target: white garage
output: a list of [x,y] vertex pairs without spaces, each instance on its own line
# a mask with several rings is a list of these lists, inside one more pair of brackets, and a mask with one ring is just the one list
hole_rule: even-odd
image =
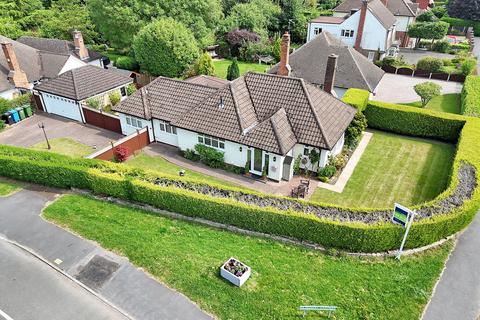
[[46,112],[55,114],[71,119],[81,122],[84,122],[83,114],[82,113],[81,108],[78,103],[74,100],[69,99],[47,93],[42,94],[44,106]]

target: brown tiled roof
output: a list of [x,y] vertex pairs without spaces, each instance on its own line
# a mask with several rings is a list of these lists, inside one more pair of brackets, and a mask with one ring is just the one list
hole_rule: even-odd
[[[18,37],[17,41],[41,51],[58,54],[67,55],[71,55],[77,58],[79,58],[77,51],[73,42],[71,41],[57,39],[43,38],[27,36],[23,36],[19,38]],[[89,53],[89,58],[83,61],[91,61],[96,60],[102,58],[102,54],[91,50],[87,49]]]
[[[415,17],[417,13],[416,9],[419,8],[409,0],[388,0],[387,5],[388,10],[395,16],[404,16]],[[350,13],[351,10],[359,10],[361,7],[362,0],[345,0],[338,6],[333,10],[336,12],[341,12]]]
[[[335,79],[334,86],[341,88],[358,88],[373,92],[384,75],[384,71],[371,62],[363,55],[334,36],[326,31],[324,31],[295,51],[290,56],[289,62],[291,69],[291,75],[294,77],[302,78],[311,83],[323,86],[325,77],[327,59],[330,54],[334,54],[338,55],[338,62]],[[278,70],[279,64],[277,64],[267,72],[275,75]]]
[[336,24],[340,24],[344,22],[345,20],[346,19],[342,17],[324,16],[320,16],[314,19],[310,22],[321,23]]
[[35,86],[35,89],[40,91],[45,92],[79,101],[83,100],[118,87],[132,82],[131,78],[112,71],[90,65],[86,65],[66,72],[57,77],[44,82],[42,84]]
[[190,83],[194,83],[214,88],[219,88],[224,86],[230,82],[227,80],[211,76],[203,75],[199,75],[186,79],[185,81]]

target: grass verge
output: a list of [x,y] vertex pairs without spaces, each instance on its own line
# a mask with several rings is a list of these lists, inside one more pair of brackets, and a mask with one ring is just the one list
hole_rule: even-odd
[[[318,252],[269,240],[255,238],[181,221],[164,218],[139,210],[120,206],[77,195],[66,195],[45,209],[44,215],[47,219],[72,230],[84,237],[98,242],[103,247],[128,257],[132,263],[146,270],[158,279],[188,296],[205,310],[214,314],[221,319],[287,319],[302,316],[297,310],[299,305],[338,305],[337,319],[418,319],[431,294],[434,285],[452,247],[451,243],[419,255],[404,257],[400,263],[391,258],[362,258],[328,255]],[[236,288],[219,277],[218,267],[232,255],[253,268],[252,276],[242,288]]]
[[[272,66],[267,65],[263,64],[253,63],[238,61],[239,68],[240,72],[240,76],[250,71],[258,72],[259,73],[263,73],[270,69]],[[226,79],[228,66],[232,63],[232,60],[224,59],[220,60],[214,60],[215,72],[215,76],[220,77],[218,78]]]
[[94,153],[95,149],[69,138],[57,138],[49,140],[51,146],[51,150],[48,150],[46,141],[40,142],[30,147],[37,150],[46,151],[51,151],[52,152],[70,156],[75,157],[82,157]]
[[20,187],[17,183],[9,182],[4,180],[0,180],[0,197],[4,197],[7,196],[20,189]]
[[317,187],[310,200],[352,207],[383,208],[393,207],[393,203],[397,202],[407,205],[419,204],[435,198],[446,188],[455,152],[455,145],[431,140],[410,137],[378,131],[373,131],[373,136],[354,172],[342,193],[338,193]]

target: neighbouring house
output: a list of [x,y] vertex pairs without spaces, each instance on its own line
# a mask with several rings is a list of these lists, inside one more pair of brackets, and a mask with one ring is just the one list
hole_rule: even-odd
[[[0,35],[0,43],[2,47],[2,53],[0,53],[0,97],[7,99],[11,99],[21,94],[32,91],[33,86],[47,79],[53,78],[67,71],[87,65],[87,63],[98,64],[98,55],[98,54],[87,50],[83,44],[83,40],[78,43],[79,49],[78,54],[74,51],[51,50],[47,51],[42,47],[36,47],[4,37]],[[89,58],[81,59],[84,55],[85,50],[90,54],[97,57],[96,61]],[[59,40],[55,40],[50,43],[64,44],[67,43]]]
[[419,9],[424,10],[428,10],[430,8],[434,7],[435,3],[434,4],[434,0],[414,0],[413,2],[417,4],[419,8]]
[[38,50],[55,54],[72,56],[88,64],[104,68],[104,58],[102,54],[98,52],[89,49],[85,46],[82,33],[76,29],[73,33],[73,41],[26,36],[21,36],[17,41]]
[[396,18],[380,0],[360,0],[360,6],[357,8],[340,17],[336,16],[321,16],[309,21],[307,33],[307,43],[323,31],[327,31],[336,37],[340,38],[348,45],[353,47],[367,57],[371,61],[383,58],[389,49],[391,49],[395,39],[396,27]]
[[[408,36],[407,32],[409,25],[415,22],[416,17],[419,13],[419,4],[408,0],[380,0],[395,17],[396,23],[395,41],[402,47],[407,47],[413,44]],[[360,10],[362,4],[362,0],[345,0],[333,10],[333,17],[344,17],[352,12]]]
[[[295,159],[304,158],[300,163],[302,167],[315,171],[327,164],[329,156],[339,154],[343,148],[345,131],[355,115],[356,110],[317,87],[299,78],[253,73],[251,72],[220,87],[213,87],[191,82],[159,77],[113,108],[120,116],[123,134],[127,135],[143,127],[148,127],[151,134],[151,140],[178,147],[181,151],[194,150],[196,144],[206,145],[224,153],[225,163],[244,168],[248,164],[250,172],[260,176],[264,170],[269,178],[276,181],[292,179]],[[308,155],[314,148],[321,154],[319,163],[312,166],[309,162]]]
[[229,83],[229,81],[224,79],[218,78],[213,76],[201,75],[197,75],[199,76],[194,76],[189,78],[185,80],[186,82],[198,84],[214,88],[219,88],[224,86]]
[[110,103],[110,95],[116,93],[124,100],[127,96],[127,86],[133,83],[133,79],[117,72],[89,65],[67,71],[56,77],[48,80],[34,87],[34,94],[37,98],[37,104],[43,111],[54,114],[85,123],[85,119],[83,107],[95,104],[97,108],[102,108]]
[[[384,75],[384,71],[378,67],[357,51],[340,40],[327,31],[324,31],[316,37],[292,53],[287,52],[281,56],[289,55],[288,62],[291,76],[303,79],[322,88],[325,88],[325,83],[331,84],[332,80],[328,77],[334,74],[327,71],[329,64],[334,64],[330,67],[336,66],[333,87],[333,91],[338,98],[341,98],[349,88],[357,88],[366,90],[373,93]],[[283,62],[283,60],[268,71],[268,73],[277,74]],[[288,36],[284,35],[281,41],[290,41]],[[287,45],[282,45],[281,48],[287,50]],[[326,91],[331,91],[332,89],[326,87]]]

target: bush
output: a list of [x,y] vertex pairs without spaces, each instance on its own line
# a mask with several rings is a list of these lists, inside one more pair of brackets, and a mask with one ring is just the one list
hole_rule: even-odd
[[432,50],[435,51],[443,53],[445,53],[449,52],[452,47],[450,43],[446,40],[441,40],[435,42],[432,47]]
[[442,59],[443,65],[446,66],[454,66],[454,64],[452,60],[453,59]]
[[27,105],[31,105],[31,95],[29,92],[28,94],[24,94],[16,97],[10,100],[5,99],[0,97],[0,114],[2,114],[9,110],[13,109],[14,108]]
[[477,60],[473,58],[469,58],[464,60],[461,65],[461,74],[465,76],[467,76],[473,73],[477,66]]
[[447,8],[446,10],[445,6],[443,6],[437,5],[429,10],[439,19],[443,18],[447,13]]
[[128,56],[120,56],[116,59],[115,64],[115,66],[118,68],[127,70],[134,71],[138,70],[139,68],[138,62],[133,58]]
[[137,86],[136,88],[135,84],[132,83],[128,85],[126,89],[127,95],[128,96],[130,96],[137,91]]
[[344,168],[347,163],[348,158],[347,158],[346,154],[342,152],[342,153],[339,154],[335,156],[329,156],[329,164],[335,167],[337,171],[342,170],[340,169]]
[[318,171],[318,177],[321,178],[321,177],[330,178],[334,176],[336,174],[337,170],[335,166],[333,165],[328,165]]
[[2,120],[0,120],[0,131],[2,131],[6,126],[5,122]]
[[121,96],[119,92],[115,91],[116,92],[112,92],[109,94],[108,95],[109,100],[111,105],[113,106],[117,105],[120,101],[121,100]]
[[356,108],[360,111],[363,111],[366,107],[368,103],[370,92],[361,89],[351,88],[352,89],[348,89],[344,95],[341,100],[346,103]]
[[219,151],[215,149],[201,144],[197,144],[196,146],[195,144],[195,150],[198,154],[201,162],[208,166],[209,166],[213,168],[223,168],[224,166],[224,153]]
[[100,109],[101,106],[102,108],[101,101],[101,100],[97,98],[89,98],[86,102],[87,106],[91,108],[98,109],[96,110]]
[[416,93],[420,96],[422,103],[423,108],[432,98],[441,94],[441,86],[433,82],[428,81],[428,82],[421,83],[414,86],[414,89]]
[[227,71],[227,80],[232,81],[236,79],[241,76],[240,75],[239,67],[238,65],[237,58],[235,58],[231,61],[233,62],[228,66]]
[[345,144],[348,148],[352,148],[356,147],[364,130],[367,128],[367,120],[366,118],[361,111],[357,111],[357,112],[354,117],[354,118],[348,127],[345,133]]
[[129,151],[126,147],[120,146],[116,146],[113,151],[114,155],[114,158],[116,162],[125,162],[127,159],[129,155]]
[[187,149],[183,152],[183,156],[187,159],[193,161],[199,161],[200,159],[199,155],[195,153],[195,151],[191,149]]
[[461,111],[463,115],[471,116],[476,117],[480,117],[480,76],[469,75],[468,77],[467,75],[462,91],[461,99],[462,97]]
[[433,73],[436,73],[441,71],[443,66],[443,62],[442,59],[437,58],[433,57],[424,57],[417,62],[417,69]]

